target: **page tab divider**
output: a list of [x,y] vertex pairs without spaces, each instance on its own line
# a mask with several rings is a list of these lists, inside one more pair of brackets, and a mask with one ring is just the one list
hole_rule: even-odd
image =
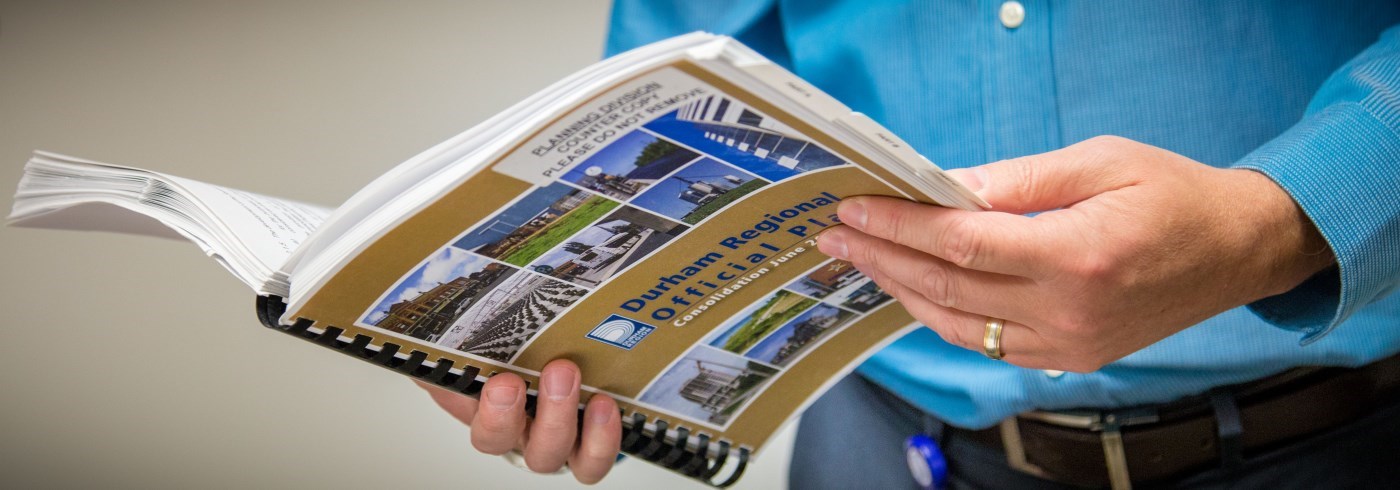
[[830,122],[834,122],[844,115],[852,113],[851,109],[834,98],[777,64],[770,62],[744,64],[730,60],[734,66],[817,114],[822,118]]
[[886,128],[864,114],[857,112],[851,112],[836,118],[835,123],[855,133],[883,152],[903,168],[892,170],[902,170],[907,176],[912,177],[911,182],[939,200],[942,205],[971,210],[991,207],[986,202],[949,177],[935,164],[917,152],[905,141]]

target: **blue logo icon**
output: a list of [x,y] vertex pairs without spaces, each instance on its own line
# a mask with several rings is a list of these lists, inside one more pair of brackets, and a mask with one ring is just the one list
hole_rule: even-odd
[[585,337],[625,349],[630,350],[655,329],[655,327],[617,315],[612,315],[587,334]]

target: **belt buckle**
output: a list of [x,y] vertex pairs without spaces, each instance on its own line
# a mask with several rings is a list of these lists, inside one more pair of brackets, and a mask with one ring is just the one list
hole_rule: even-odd
[[1107,414],[1102,419],[1099,430],[1101,443],[1104,453],[1109,478],[1110,488],[1114,490],[1130,490],[1132,486],[1127,464],[1120,423],[1114,414]]
[[1024,473],[1039,477],[1047,476],[1044,470],[1028,461],[1019,428],[1019,419],[1016,415],[1005,419],[1000,422],[999,429],[1008,464],[1011,468]]
[[1025,473],[1040,477],[1047,476],[1044,470],[1028,461],[1019,428],[1019,418],[1025,418],[1059,426],[1083,429],[1099,433],[1109,479],[1110,487],[1114,490],[1130,490],[1132,486],[1121,431],[1122,427],[1156,422],[1160,419],[1154,411],[1141,409],[1118,412],[1063,412],[1033,411],[1003,420],[999,427],[1003,444],[1006,451],[1008,466]]

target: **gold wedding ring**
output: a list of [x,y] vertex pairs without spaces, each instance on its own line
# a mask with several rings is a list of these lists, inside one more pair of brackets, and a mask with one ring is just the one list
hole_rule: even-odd
[[985,326],[985,332],[983,342],[984,354],[989,358],[993,360],[1001,360],[1004,356],[1001,345],[1001,339],[1005,321],[1001,319],[993,317],[988,317]]

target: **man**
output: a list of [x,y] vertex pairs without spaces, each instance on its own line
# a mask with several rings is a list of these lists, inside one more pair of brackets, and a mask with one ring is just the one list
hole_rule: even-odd
[[[609,53],[696,29],[732,35],[904,137],[930,159],[948,168],[992,205],[993,212],[970,213],[878,198],[847,199],[839,210],[846,227],[825,234],[821,251],[853,261],[929,327],[881,351],[804,415],[792,468],[793,487],[912,487],[902,446],[906,436],[927,431],[941,439],[955,486],[1033,488],[1143,484],[1248,487],[1385,486],[1400,474],[1393,460],[1400,443],[1400,370],[1392,358],[1400,346],[1400,171],[1400,28],[1400,6],[1392,2],[972,2],[860,1],[648,2],[620,0],[614,9]],[[516,390],[500,410],[437,394],[434,398],[473,427],[476,447],[495,454],[522,446],[531,469],[551,472],[568,458],[579,481],[592,482],[606,473],[616,417],[585,418],[580,448],[572,452],[574,424],[541,416],[527,432],[516,379],[498,377],[486,389]],[[563,361],[545,368],[544,391],[557,381],[564,404],[577,395],[577,370]],[[612,408],[612,401],[596,396],[589,410]],[[1297,369],[1305,366],[1334,366],[1358,369]]]

